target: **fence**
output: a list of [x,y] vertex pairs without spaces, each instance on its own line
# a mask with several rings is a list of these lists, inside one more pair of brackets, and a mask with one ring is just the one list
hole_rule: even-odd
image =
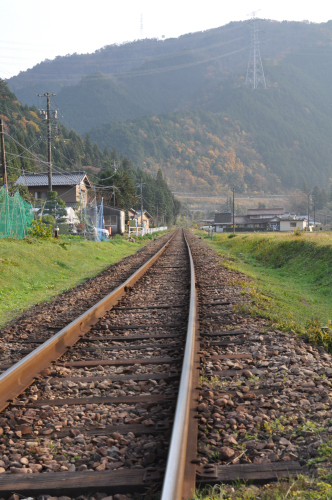
[[154,228],[130,227],[129,225],[128,233],[129,237],[131,235],[136,235],[136,236],[140,235],[144,236],[146,234],[151,234],[155,232],[167,230],[169,228],[166,226]]
[[27,235],[27,231],[33,219],[33,206],[25,202],[17,191],[14,196],[9,196],[5,188],[3,186],[0,190],[0,238],[8,238],[12,237],[17,238],[23,238]]

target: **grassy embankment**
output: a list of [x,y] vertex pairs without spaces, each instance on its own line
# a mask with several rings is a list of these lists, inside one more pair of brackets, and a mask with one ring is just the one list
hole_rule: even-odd
[[0,239],[0,325],[4,325],[31,305],[48,300],[63,291],[72,287],[97,274],[108,266],[135,252],[152,239],[152,235],[136,238],[136,242],[129,242],[123,237],[116,237],[109,241],[98,243],[73,237],[65,237],[60,240],[48,240],[28,238],[24,240]]
[[[206,233],[198,232],[225,259],[221,265],[243,272],[254,281],[244,284],[250,296],[250,302],[248,306],[243,306],[243,309],[269,319],[277,328],[296,331],[307,335],[311,341],[322,344],[332,352],[332,330],[331,326],[332,312],[332,233],[303,233],[299,235],[278,233],[268,234],[264,233],[237,234],[234,238],[229,234],[215,234],[211,243]],[[328,325],[327,329],[321,328]]]

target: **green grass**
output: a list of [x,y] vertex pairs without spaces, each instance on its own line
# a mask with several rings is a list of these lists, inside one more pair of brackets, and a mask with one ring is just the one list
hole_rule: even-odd
[[123,237],[118,236],[109,241],[98,243],[84,240],[78,237],[64,237],[60,240],[45,240],[29,238],[24,240],[0,239],[0,325],[4,325],[30,306],[50,299],[59,293],[74,286],[90,277],[94,276],[108,266],[135,252],[151,240],[151,234],[137,238],[135,243],[126,241]]
[[[242,272],[251,277],[252,281],[244,292],[249,293],[250,299],[249,305],[240,307],[238,311],[249,312],[267,318],[277,327],[288,330],[292,329],[298,332],[307,334],[314,342],[325,345],[328,349],[332,351],[332,330],[330,322],[332,318],[332,240],[331,233],[300,234],[300,235],[276,233],[270,234],[263,233],[239,234],[234,237],[230,238],[228,234],[215,234],[211,243],[206,233],[198,234],[222,256],[221,265]],[[328,330],[321,330],[321,326],[329,326]]]
[[307,476],[302,476],[286,481],[282,481],[272,484],[268,484],[261,486],[239,484],[229,485],[222,484],[196,493],[192,500],[287,500],[332,500],[332,488],[330,483],[331,477],[322,470],[319,478],[314,478]]

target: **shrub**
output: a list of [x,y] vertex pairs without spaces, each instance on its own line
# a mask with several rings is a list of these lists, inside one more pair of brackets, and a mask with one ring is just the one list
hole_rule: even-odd
[[52,227],[44,223],[39,219],[32,221],[32,222],[28,230],[28,235],[34,237],[39,238],[48,239],[52,237]]
[[53,216],[51,215],[44,215],[42,218],[42,222],[48,225],[53,225],[55,224],[55,220]]
[[293,235],[296,236],[302,236],[303,234],[302,230],[301,232],[299,228],[297,228],[293,231]]

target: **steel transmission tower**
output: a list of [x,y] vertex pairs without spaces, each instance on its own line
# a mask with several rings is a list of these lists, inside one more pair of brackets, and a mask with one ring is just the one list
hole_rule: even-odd
[[259,48],[260,42],[258,36],[259,31],[257,27],[257,22],[258,20],[254,12],[253,16],[250,21],[251,27],[251,35],[250,50],[248,66],[247,71],[246,82],[246,86],[254,90],[260,85],[266,89],[266,84],[262,62]]

